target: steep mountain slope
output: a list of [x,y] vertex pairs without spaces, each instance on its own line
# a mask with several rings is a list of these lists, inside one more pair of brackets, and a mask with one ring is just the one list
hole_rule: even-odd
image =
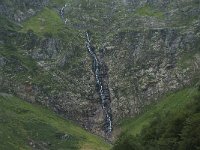
[[159,149],[166,150],[170,149],[183,150],[195,150],[199,149],[200,133],[199,131],[200,129],[198,125],[200,121],[199,107],[200,103],[200,88],[188,88],[169,95],[165,97],[162,101],[155,105],[154,105],[141,115],[134,119],[130,119],[122,122],[121,127],[122,133],[112,149],[119,150],[125,149],[128,150],[135,150],[139,149],[141,150],[145,149],[146,150],[155,149],[155,150]]
[[0,149],[4,150],[35,149],[40,149],[44,150],[49,149],[55,150],[56,149],[74,150],[78,149],[89,150],[105,150],[110,148],[111,146],[101,139],[96,136],[90,134],[76,125],[70,122],[65,120],[49,110],[43,107],[36,105],[32,105],[17,98],[9,94],[1,93],[0,96],[0,129],[1,127],[0,136]]
[[194,0],[170,1],[152,0],[148,1],[144,0],[119,0],[115,1],[109,0],[47,0],[33,1],[26,0],[20,1],[16,0],[0,1],[1,26],[0,24],[0,74],[0,90],[5,92],[14,94],[23,99],[33,103],[39,103],[48,107],[67,118],[79,123],[85,128],[93,132],[105,136],[109,136],[105,132],[105,125],[106,115],[103,110],[101,99],[101,94],[99,86],[96,82],[93,59],[87,51],[85,43],[87,40],[85,36],[86,31],[90,34],[91,44],[94,47],[97,58],[101,64],[101,80],[106,86],[110,100],[109,104],[113,127],[122,118],[129,116],[135,116],[141,112],[145,106],[150,104],[158,99],[163,95],[171,91],[174,91],[188,85],[197,78],[199,73],[200,55],[199,46],[200,35],[199,0]]
[[184,109],[185,111],[186,106],[192,102],[194,97],[200,93],[196,90],[198,89],[195,87],[190,88],[186,88],[182,90],[169,94],[162,98],[159,103],[155,104],[153,104],[145,109],[143,113],[134,119],[128,118],[122,121],[121,122],[116,130],[122,130],[122,132],[128,134],[135,135],[139,134],[144,126],[146,126],[158,115],[164,116],[165,114],[175,112],[173,113],[183,112]]

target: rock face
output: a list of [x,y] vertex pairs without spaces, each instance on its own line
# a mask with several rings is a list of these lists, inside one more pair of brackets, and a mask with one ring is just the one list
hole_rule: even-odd
[[33,0],[35,1],[29,0],[13,0],[9,1],[5,0],[1,0],[0,5],[0,14],[3,15],[7,16],[10,19],[17,22],[20,22],[34,15],[39,11],[45,6],[46,6],[49,1],[50,0]]
[[[195,0],[170,1],[152,0],[144,0],[92,1],[88,0],[58,3],[44,0],[36,1],[27,1],[29,0],[18,1],[14,1],[0,1],[0,14],[4,16],[0,18],[4,25],[0,24],[0,91],[4,91],[9,93],[13,93],[26,100],[32,103],[39,103],[48,107],[60,114],[80,124],[91,132],[105,136],[104,130],[105,119],[109,120],[102,106],[102,100],[100,88],[95,77],[95,71],[90,53],[88,53],[85,44],[86,39],[84,35],[87,29],[91,33],[92,43],[95,48],[94,52],[101,65],[99,70],[101,74],[98,79],[102,77],[101,81],[104,88],[104,93],[109,92],[107,100],[109,108],[106,108],[112,122],[113,129],[118,121],[125,117],[133,117],[142,112],[144,107],[158,100],[158,98],[169,92],[179,89],[190,84],[198,78],[200,62],[200,36],[199,1]],[[42,15],[35,12],[41,11],[44,6],[56,13],[48,14],[52,16],[46,17],[46,22],[51,23],[47,27],[51,25],[57,30],[53,32],[49,31],[44,33],[38,32],[38,29],[45,27],[43,22],[36,22],[34,27],[29,25],[30,30],[24,32],[23,27],[25,19],[27,23],[32,20],[32,14],[37,20],[43,20]],[[20,27],[10,22],[9,21],[21,22],[22,26]],[[55,26],[55,21],[61,21],[63,24],[59,26]],[[103,51],[97,51],[99,47],[104,47]]]
[[104,126],[103,128],[106,134],[109,135],[112,131],[112,112],[110,104],[111,103],[109,87],[108,86],[108,70],[106,65],[104,61],[103,62],[103,55],[104,47],[101,51],[101,55],[102,57],[99,59],[96,54],[95,52],[95,48],[92,46],[90,36],[88,32],[86,32],[86,40],[87,38],[86,46],[92,58],[93,62],[93,70],[96,82],[97,90],[98,91],[101,102],[102,107],[104,116]]
[[[176,30],[170,29],[152,29],[148,31],[138,32],[134,31],[130,32],[119,33],[124,36],[117,39],[119,40],[113,42],[118,49],[113,50],[109,52],[111,54],[115,56],[108,56],[108,67],[111,68],[109,73],[110,75],[110,85],[112,93],[113,106],[114,118],[122,118],[128,116],[133,116],[141,112],[143,106],[150,104],[152,101],[156,101],[159,97],[168,92],[176,90],[181,88],[191,83],[192,77],[195,73],[194,65],[193,63],[199,64],[199,60],[195,59],[184,66],[181,66],[182,60],[181,56],[185,53],[190,53],[190,51],[194,45],[193,44],[198,41],[198,37],[193,33],[182,33]],[[197,65],[195,68],[198,69]]]

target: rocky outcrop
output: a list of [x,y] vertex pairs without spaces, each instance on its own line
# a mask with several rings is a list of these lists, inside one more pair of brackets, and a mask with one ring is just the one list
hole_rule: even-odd
[[34,15],[39,11],[45,6],[48,4],[49,0],[33,0],[35,1],[27,0],[13,0],[9,1],[5,0],[2,0],[0,3],[0,15],[3,15],[7,17],[13,21],[18,22],[20,22]]
[[[196,33],[192,32],[187,33],[183,33],[179,30],[169,29],[153,29],[139,32],[135,31],[122,32],[117,35],[116,40],[112,43],[116,48],[112,50],[107,52],[108,60],[107,64],[110,69],[110,87],[112,92],[113,106],[112,106],[114,118],[118,118],[117,120],[124,117],[129,116],[134,116],[142,111],[144,106],[156,101],[160,97],[168,92],[176,90],[181,88],[191,83],[193,74],[198,73],[198,67],[195,69],[193,68],[195,63],[199,64],[199,60],[194,60],[184,64],[183,56],[191,54],[191,48],[194,53],[196,52],[194,45],[199,39]],[[199,54],[196,55],[199,57]]]

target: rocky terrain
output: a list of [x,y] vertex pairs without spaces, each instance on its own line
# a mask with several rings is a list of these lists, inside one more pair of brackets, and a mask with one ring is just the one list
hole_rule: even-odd
[[102,79],[107,85],[109,92],[109,109],[112,116],[112,129],[114,129],[119,120],[126,117],[133,117],[142,112],[143,108],[169,92],[178,90],[188,85],[195,83],[199,77],[200,53],[200,20],[199,16],[200,10],[200,2],[197,0],[183,0],[179,1],[175,0],[119,0],[115,1],[107,0],[84,0],[80,1],[76,0],[39,0],[35,1],[25,0],[21,1],[15,0],[4,0],[0,2],[0,75],[0,91],[14,94],[23,99],[32,103],[38,103],[49,107],[57,113],[78,123],[88,130],[92,132],[103,136],[107,136],[104,125],[106,116],[101,103],[101,97],[95,76],[93,63],[93,59],[88,52],[86,45],[87,39],[84,33],[88,32],[91,36],[92,45],[95,47],[95,53],[98,60],[102,61],[107,74]]

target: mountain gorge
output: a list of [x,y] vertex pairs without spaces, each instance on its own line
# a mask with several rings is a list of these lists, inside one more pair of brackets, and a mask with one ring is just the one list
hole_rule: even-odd
[[199,0],[118,0],[45,0],[1,0],[0,5],[0,88],[1,93],[5,93],[12,94],[30,103],[43,105],[49,108],[58,114],[77,123],[90,132],[100,135],[110,140],[114,138],[117,133],[116,129],[120,120],[129,117],[135,117],[143,112],[146,106],[159,101],[164,95],[181,89],[185,87],[199,84],[200,62],[200,4]]

